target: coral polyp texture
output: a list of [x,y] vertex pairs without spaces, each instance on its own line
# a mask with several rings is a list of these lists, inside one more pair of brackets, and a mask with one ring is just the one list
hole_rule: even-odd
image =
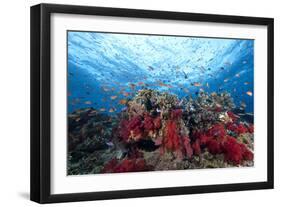
[[181,170],[238,167],[254,167],[254,129],[253,102],[253,44],[252,40],[240,40],[205,38],[175,37],[101,33],[89,32],[69,32],[68,55],[68,130],[67,174],[71,175],[136,172],[170,170]]

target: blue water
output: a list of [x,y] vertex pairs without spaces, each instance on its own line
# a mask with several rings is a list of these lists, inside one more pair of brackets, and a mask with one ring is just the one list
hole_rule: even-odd
[[[253,112],[253,101],[254,95],[253,86],[254,64],[254,40],[192,37],[122,34],[87,32],[80,32],[68,31],[68,112],[87,107],[92,107],[99,110],[100,109],[106,113],[114,111],[113,113],[120,111],[124,106],[119,104],[120,100],[127,99],[135,95],[136,91],[145,87],[177,94],[180,98],[185,97],[190,95],[196,98],[197,91],[202,90],[209,92],[221,92],[226,91],[231,94],[238,109],[241,104],[246,105],[245,112]],[[248,94],[252,91],[252,96]]]

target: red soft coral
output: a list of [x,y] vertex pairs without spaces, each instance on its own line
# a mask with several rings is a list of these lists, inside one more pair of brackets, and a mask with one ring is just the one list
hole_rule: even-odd
[[210,138],[210,137],[205,134],[205,133],[198,131],[194,131],[192,134],[192,135],[193,140],[199,140],[200,145],[205,145]]
[[118,134],[119,136],[122,140],[127,142],[128,141],[131,139],[137,140],[141,138],[143,136],[144,128],[141,116],[135,116],[128,120],[122,120],[119,125],[119,129]]
[[127,127],[130,132],[130,138],[135,139],[133,140],[137,140],[141,138],[143,134],[143,129],[144,131],[143,127],[142,120],[141,116],[134,116],[133,118],[129,120]]
[[164,138],[162,141],[162,146],[161,151],[164,152],[164,150],[168,150],[169,151],[174,152],[178,159],[182,159],[184,155],[188,156],[189,158],[192,156],[193,152],[193,150],[191,146],[189,137],[187,136],[180,136],[179,134],[179,130],[177,129],[177,125],[176,121],[170,120],[168,120],[166,126],[166,133]]
[[200,140],[198,139],[192,144],[192,148],[195,155],[199,155],[201,153]]
[[167,150],[175,151],[179,149],[180,147],[180,137],[178,136],[177,125],[176,127],[176,122],[170,120],[167,122],[166,129],[166,136],[164,140],[164,145]]
[[248,128],[248,132],[251,133],[255,132],[254,131],[254,125],[253,124],[249,124]]
[[102,171],[104,173],[116,173],[127,172],[131,172],[146,171],[150,169],[150,168],[146,163],[144,159],[125,159],[119,162],[114,158],[105,165]]
[[226,161],[229,162],[230,162],[236,165],[239,165],[243,159],[243,155],[241,147],[235,138],[231,137],[228,137],[226,141],[224,142],[223,146],[224,156]]
[[153,124],[154,122],[154,127],[156,130],[161,128],[161,117],[159,116],[155,118],[154,117]]
[[243,159],[252,161],[254,157],[253,153],[250,151],[248,150],[244,152],[243,155]]
[[253,160],[253,153],[247,148],[245,144],[241,143],[240,142],[240,146],[242,151],[243,159],[246,160]]
[[190,144],[190,140],[189,137],[185,136],[183,137],[182,138],[183,144],[185,153],[190,159],[193,154],[193,150]]
[[144,117],[144,121],[143,125],[145,130],[150,131],[155,129],[154,125],[154,121],[153,118],[148,115],[145,115]]
[[249,132],[248,131],[248,130],[245,126],[244,124],[240,123],[237,128],[237,134],[240,134],[238,135],[245,133]]
[[234,132],[239,135],[245,133],[249,132],[248,131],[247,127],[245,127],[245,125],[241,123],[238,124],[234,123],[227,123],[226,128],[227,126],[227,129],[233,132]]
[[207,131],[207,135],[210,137],[213,137],[222,139],[226,136],[226,132],[224,126],[225,125],[220,124],[216,124],[214,125]]
[[214,139],[212,139],[208,141],[207,144],[207,148],[210,153],[214,154],[218,154],[222,152],[221,145],[221,143]]
[[173,120],[181,118],[182,114],[182,109],[175,109],[171,111],[171,119],[173,119]]
[[124,119],[124,120],[121,121],[119,125],[119,128],[118,133],[120,138],[124,141],[128,141],[130,134],[130,132],[128,128],[129,121]]

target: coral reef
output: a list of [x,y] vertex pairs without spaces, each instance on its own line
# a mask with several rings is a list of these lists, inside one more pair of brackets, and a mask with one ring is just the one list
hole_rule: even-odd
[[75,111],[68,116],[69,129],[68,140],[68,174],[109,173],[162,170],[171,170],[247,166],[253,166],[253,137],[254,129],[253,124],[244,120],[234,112],[235,106],[232,99],[228,93],[207,93],[200,91],[197,97],[180,98],[170,93],[157,91],[150,89],[144,89],[138,91],[132,99],[126,101],[126,108],[122,111],[113,116],[98,112],[92,108]]

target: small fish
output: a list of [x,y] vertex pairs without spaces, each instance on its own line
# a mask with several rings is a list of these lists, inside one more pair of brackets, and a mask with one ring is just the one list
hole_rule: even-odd
[[152,71],[155,69],[151,66],[148,66],[148,69]]
[[104,108],[100,108],[101,113],[102,112],[106,111],[106,109]]
[[183,71],[184,75],[184,78],[187,79],[188,77],[188,75],[184,72]]
[[241,102],[240,105],[241,107],[246,108],[246,106],[247,106],[245,102]]
[[247,91],[246,94],[250,96],[252,96],[253,95],[251,91]]
[[200,85],[202,84],[198,82],[194,82],[190,84],[193,86],[198,87],[202,86]]
[[107,92],[111,90],[110,89],[105,87],[102,87],[103,91]]
[[189,93],[189,90],[185,88],[184,89],[183,88],[184,92]]
[[94,110],[93,110],[89,113],[92,114],[94,114],[98,111]]
[[114,108],[110,108],[109,112],[111,113],[115,111],[115,109]]
[[146,83],[142,82],[138,82],[139,87],[140,86],[142,86]]
[[110,100],[114,100],[119,96],[114,95],[116,96],[111,96],[110,98],[112,99]]
[[126,111],[127,109],[127,107],[124,107],[120,110],[122,111]]
[[224,67],[220,67],[221,70],[224,70]]
[[91,105],[93,103],[90,101],[85,101],[84,103],[88,105]]
[[114,143],[112,142],[106,142],[106,143],[109,147],[113,147],[114,145]]
[[119,102],[119,104],[124,105],[128,102],[127,101],[126,99],[121,99]]
[[183,103],[183,99],[181,99],[181,100],[178,104],[180,107]]
[[171,88],[172,88],[172,86],[168,84],[166,84],[160,81],[158,84],[160,86]]
[[130,94],[127,92],[123,92],[123,96],[128,97]]
[[236,88],[234,88],[233,91],[236,92]]
[[206,86],[208,89],[209,87],[209,83],[207,81]]
[[225,79],[224,80],[225,83],[228,82],[229,79],[227,78]]
[[220,104],[216,103],[216,105],[215,103],[216,107],[221,108],[223,106]]
[[240,77],[240,74],[238,73],[234,75],[236,76],[234,77]]
[[71,72],[69,72],[69,75],[71,76],[75,75]]
[[76,104],[80,103],[80,99],[78,98],[74,98],[76,99],[72,100],[72,104]]
[[246,64],[248,62],[245,60],[241,63]]
[[249,85],[249,82],[245,82],[244,85]]

